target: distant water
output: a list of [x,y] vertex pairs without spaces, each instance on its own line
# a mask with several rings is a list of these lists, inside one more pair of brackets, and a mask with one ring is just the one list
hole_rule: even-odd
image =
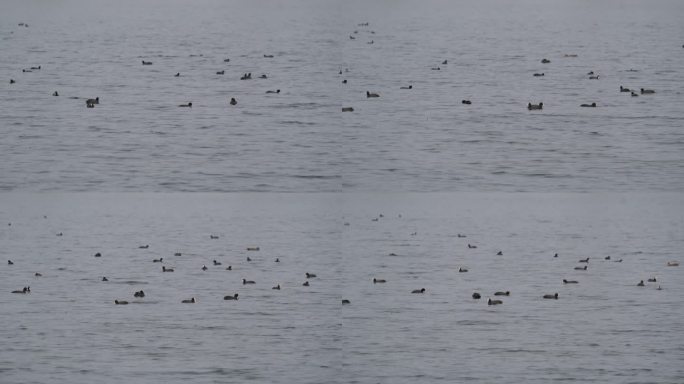
[[[8,1],[0,14],[0,190],[13,191],[244,191],[312,192],[393,190],[412,191],[681,191],[684,187],[684,65],[684,3],[678,0],[648,1],[421,1],[274,1]],[[618,92],[620,86],[656,89],[656,94],[634,97]],[[102,102],[95,109],[86,109],[84,99],[99,96]],[[543,112],[527,112],[527,102],[544,102]],[[366,99],[365,91],[379,92],[380,99]],[[23,74],[21,69],[41,65],[41,70]],[[254,80],[240,81],[241,74],[252,72]],[[580,108],[579,104],[597,102],[598,108]],[[341,113],[342,106],[354,107],[354,113]],[[599,80],[587,79],[589,70],[599,75]],[[238,106],[228,106],[230,97],[238,98]],[[192,101],[193,109],[176,107]],[[281,88],[279,96],[264,92]],[[461,105],[461,99],[471,99],[472,105]],[[399,90],[411,83],[413,90]]]
[[[683,258],[684,200],[680,194],[69,194],[5,194],[0,198],[0,341],[0,383],[118,383],[122,382],[207,383],[315,383],[520,382],[679,383],[684,382],[684,318],[681,305],[684,289],[681,267],[666,267],[667,261]],[[490,307],[485,302],[496,291],[510,291],[502,306]],[[133,292],[143,289],[147,296],[139,304],[113,305],[116,298],[134,302]],[[161,273],[161,265],[151,261],[160,257],[175,273]],[[590,257],[587,271],[575,271],[579,259]],[[30,296],[8,293],[30,284]],[[638,280],[656,277],[659,282],[637,287]],[[238,292],[238,302],[223,301],[222,296]],[[305,288],[305,271],[318,274]],[[542,295],[558,292],[559,300],[543,300]],[[562,285],[563,278],[579,280],[579,285]],[[387,284],[372,284],[373,277],[387,279]],[[482,293],[482,300],[470,299],[474,290]],[[242,278],[256,281],[255,285],[243,286]],[[196,304],[179,303],[191,297],[198,299]],[[409,293],[424,286],[423,296]],[[259,245],[258,253],[245,250]]]

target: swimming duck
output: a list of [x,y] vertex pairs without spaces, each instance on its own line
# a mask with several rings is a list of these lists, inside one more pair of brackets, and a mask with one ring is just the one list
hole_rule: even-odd
[[356,39],[354,36],[350,35],[349,34],[349,39],[354,40]]
[[250,281],[243,278],[242,280],[243,284],[243,285],[250,284],[255,284],[255,281]]
[[307,281],[305,282],[301,285],[306,286],[308,286],[306,287],[310,286],[309,282]]
[[642,280],[636,285],[639,286],[644,286],[645,285],[643,280]]
[[266,91],[266,94],[278,94],[280,93],[280,89],[278,89],[274,91],[272,90],[270,90]]
[[611,260],[611,256],[607,256],[603,259],[606,260]]
[[587,266],[582,266],[584,267],[577,266],[579,267],[574,267],[575,270],[587,270]]
[[147,61],[142,60],[142,65],[151,65],[154,64],[150,61],[146,62]]
[[163,258],[158,258],[160,259],[153,259],[153,263],[161,263],[163,262]]
[[224,269],[228,270],[232,270],[232,266],[229,266]]
[[367,94],[367,98],[378,98],[379,96],[379,94],[375,93],[371,93],[368,91],[365,93]]
[[224,296],[224,300],[238,300],[238,293],[236,293],[232,296],[228,296],[230,295]]
[[643,94],[654,94],[655,92],[656,91],[642,88],[640,90],[642,95]]
[[37,272],[33,275],[36,277],[42,277],[43,275],[41,273]]
[[545,76],[545,73],[534,73],[533,76],[536,77],[540,77]]
[[109,281],[107,277],[102,277],[102,280],[101,281],[105,282]]
[[342,304],[345,305],[350,304],[350,300],[346,299],[342,299]]
[[258,251],[261,249],[258,247],[247,247],[246,250],[249,251]]
[[11,79],[10,80],[10,84],[15,84],[16,83],[15,80]]
[[279,284],[276,286],[272,287],[272,290],[280,290],[281,288]]
[[502,251],[499,251],[497,254],[497,256],[502,256],[503,255]]
[[628,88],[626,88],[622,86],[620,86],[620,92],[630,92],[632,91]]
[[21,290],[15,290],[10,293],[21,294],[25,294],[30,293],[30,287],[25,287]]
[[460,238],[465,238],[468,236],[459,233],[458,235],[457,233],[457,237]]
[[236,99],[235,98],[231,98],[230,102],[228,103],[231,105],[236,105],[237,103]]
[[422,289],[417,289],[412,291],[411,293],[414,294],[421,294],[425,292],[427,290],[424,288],[420,288]]
[[547,294],[542,297],[545,299],[558,299],[558,293],[554,293],[556,294]]
[[646,281],[651,282],[656,282],[656,278],[654,277],[650,278]]
[[268,55],[264,54],[264,56],[263,54],[264,58],[272,58],[275,56],[271,55]]
[[541,63],[546,64],[552,62],[548,59],[545,58],[541,60]]
[[194,297],[193,297],[190,299],[182,300],[182,303],[196,303],[196,301]]
[[475,249],[478,247],[474,245],[472,245],[468,243],[468,245],[467,245],[469,249]]
[[213,260],[213,265],[218,266],[218,265],[222,265],[222,263],[217,261],[218,260]]
[[164,265],[162,268],[162,272],[174,272],[174,269],[170,268],[166,268]]
[[127,305],[128,303],[128,301],[122,300],[115,300],[115,304],[118,305]]
[[138,291],[134,293],[134,297],[145,297],[145,295],[143,291],[141,290],[139,291]]
[[438,71],[442,69],[439,67],[434,67],[430,69],[433,70],[437,70]]
[[137,248],[141,249],[148,249],[149,247],[149,245],[142,245]]
[[373,278],[373,282],[374,284],[379,283],[386,283],[386,280],[384,279],[379,279]]
[[12,265],[15,263],[10,260],[8,260],[8,265]]
[[459,268],[458,272],[462,273],[467,272],[468,272],[468,269],[466,268]]
[[472,104],[470,100],[468,100],[464,99],[463,101],[462,99],[462,104],[470,105]]
[[275,261],[277,263],[281,262],[280,261],[279,258],[276,258]]
[[100,252],[96,252],[98,253],[94,254],[94,257],[98,258],[102,256]]
[[249,257],[247,257],[246,260],[247,261],[249,262],[253,260]]
[[667,262],[667,266],[679,266],[679,262],[677,261],[669,261],[671,262]]
[[409,90],[412,89],[412,85],[408,85],[410,86],[403,86],[399,88],[401,89],[405,89]]
[[251,73],[246,73],[239,79],[242,80],[246,80],[251,79]]
[[343,84],[347,84],[348,83],[346,79],[345,78],[342,82]]
[[52,95],[53,96],[59,96],[58,92],[56,91],[54,91]]
[[543,104],[541,101],[540,103],[535,105],[535,104],[528,103],[528,107],[527,105],[528,110],[542,110],[543,108]]
[[263,74],[258,77],[261,79],[266,79],[268,78],[266,74]]
[[313,278],[317,277],[317,275],[312,273],[307,273],[309,272],[305,273],[306,277],[309,278]]
[[510,296],[510,291],[504,291],[506,292],[498,291],[493,294],[496,296]]
[[491,298],[489,298],[488,301],[488,305],[499,305],[504,303],[500,300],[491,300]]
[[631,94],[632,97],[638,97],[638,94],[632,91]]
[[480,299],[481,297],[481,296],[478,292],[474,292],[472,295],[472,298],[475,299]]
[[206,265],[202,265],[204,266],[201,268],[204,272],[205,271],[209,268],[207,268]]
[[588,257],[585,259],[580,259],[579,262],[582,263],[588,263],[590,258]]
[[216,74],[219,75],[224,75],[225,71],[226,70],[221,70],[223,71],[217,71]]
[[230,60],[231,59],[227,58],[222,61],[226,62],[230,62]]
[[183,253],[177,252],[173,254],[175,255],[174,256],[178,257],[183,255],[181,254]]
[[596,107],[596,103],[594,102],[590,104],[582,104],[579,106],[584,107]]
[[578,281],[573,280],[569,280],[563,279],[563,283],[566,284],[578,284]]
[[655,289],[658,290],[662,290],[662,289],[660,285]]
[[99,104],[99,97],[94,98],[96,99],[88,99],[86,100],[86,104]]
[[173,76],[175,77],[180,77],[180,73],[178,71],[178,73]]
[[185,104],[178,105],[178,107],[187,107],[191,108],[192,106],[192,102],[187,102],[189,103]]
[[447,65],[448,61],[447,63],[447,60],[445,60],[441,63],[444,65]]
[[599,79],[599,75],[594,75],[596,76],[590,76],[589,79],[599,80],[597,79]]

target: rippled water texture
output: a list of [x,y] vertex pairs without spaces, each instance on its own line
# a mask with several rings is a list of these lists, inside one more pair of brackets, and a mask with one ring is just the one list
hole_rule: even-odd
[[[341,383],[491,382],[506,383],[561,381],[615,383],[636,382],[681,383],[684,379],[684,323],[681,306],[683,291],[681,267],[666,267],[668,261],[681,258],[684,202],[681,195],[396,194],[5,194],[0,202],[0,258],[0,341],[0,383],[186,382]],[[490,307],[485,302],[496,291],[511,291],[501,306]],[[32,293],[25,296],[8,292],[30,284]],[[151,261],[160,257],[175,273],[162,273],[160,264]],[[587,271],[576,271],[579,259],[590,258]],[[657,281],[637,288],[638,281],[656,276]],[[305,271],[318,275],[304,288]],[[238,302],[223,301],[223,296],[238,292]],[[559,300],[543,300],[542,295],[558,292]],[[132,301],[128,306],[114,305],[115,298]],[[145,299],[134,299],[133,292],[143,289]],[[577,285],[562,285],[562,279],[579,280]],[[475,290],[483,295],[481,301],[470,298]],[[386,284],[372,284],[373,277],[387,280]],[[198,299],[196,304],[179,303],[191,297]],[[243,286],[242,278],[257,282]],[[425,294],[409,293],[426,287]]]
[[[346,191],[391,190],[418,191],[612,191],[635,190],[680,191],[684,186],[684,117],[682,87],[684,76],[684,2],[678,1],[416,1],[200,1],[7,1],[0,14],[0,133],[0,190],[54,191]],[[619,92],[619,86],[656,89],[656,94],[633,97]],[[102,102],[94,109],[86,109],[84,99],[99,96]],[[544,102],[544,111],[527,112],[527,102]],[[22,69],[40,65],[42,70],[22,74]],[[366,99],[365,91],[379,92],[380,98]],[[579,108],[579,104],[597,102],[598,108]],[[254,80],[240,81],[241,75],[251,71]],[[598,81],[587,78],[589,70],[599,75]],[[341,113],[342,106],[355,108],[354,113]],[[239,100],[236,106],[227,105],[231,96]],[[176,106],[192,101],[192,109]],[[281,88],[281,94],[264,94]],[[400,90],[411,83],[413,90]]]

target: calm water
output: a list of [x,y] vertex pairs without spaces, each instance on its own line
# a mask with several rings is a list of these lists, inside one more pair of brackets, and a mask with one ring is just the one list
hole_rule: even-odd
[[[684,289],[681,267],[666,267],[668,260],[684,261],[684,89],[684,1],[476,1],[177,1],[29,1],[6,1],[0,5],[0,326],[0,383],[186,383],[322,383],[519,382],[684,383]],[[634,97],[618,91],[620,86],[654,89],[656,94]],[[485,304],[495,291],[512,291],[500,307]],[[544,102],[543,111],[527,111],[527,102]],[[98,96],[102,103],[88,110],[84,100]],[[590,257],[587,271],[576,271],[580,259]],[[10,294],[30,284],[31,295]],[[639,288],[635,283],[653,277],[658,281]],[[318,274],[305,288],[305,271]],[[239,292],[239,301],[222,301],[222,297]],[[141,288],[148,295],[140,301],[132,295]],[[558,292],[559,300],[543,300],[541,296]],[[114,306],[114,299],[131,301],[128,306]],[[578,285],[562,285],[563,278],[580,281]],[[387,284],[372,284],[373,277],[387,279]],[[366,98],[366,91],[380,93],[380,98]],[[162,274],[161,265],[177,270]],[[596,101],[598,108],[578,107]],[[197,304],[180,304],[193,296]],[[251,71],[253,80],[239,80]]]
[[[0,16],[1,139],[0,144],[0,189],[12,191],[377,191],[613,191],[636,190],[679,191],[684,188],[684,92],[684,23],[683,1],[556,1],[552,7],[545,1],[258,1],[205,1],[116,1],[8,2]],[[620,86],[656,89],[656,94],[634,97],[618,91]],[[544,111],[529,113],[527,102],[544,102]],[[99,96],[102,103],[88,110],[83,99]],[[379,92],[380,99],[366,99],[365,91]],[[42,70],[23,74],[21,69],[40,65]],[[597,102],[598,108],[580,108],[579,104]],[[254,75],[251,81],[238,80],[247,71]],[[588,80],[589,70],[599,74],[599,80]],[[343,105],[356,108],[353,113],[341,113]],[[176,107],[191,100],[192,110]],[[230,97],[238,98],[238,106],[228,106]],[[282,89],[279,95],[265,95],[265,91]],[[153,66],[141,66],[141,60],[153,61]],[[461,105],[461,99],[473,100],[470,106]],[[413,90],[399,90],[411,83]]]
[[[638,382],[681,383],[684,378],[684,319],[680,305],[684,289],[681,267],[666,267],[667,261],[681,258],[684,228],[682,195],[424,194],[5,194],[0,204],[2,260],[13,259],[14,265],[0,264],[0,341],[0,383],[187,382],[375,383],[456,382]],[[485,301],[496,291],[512,291],[501,306],[489,307]],[[133,300],[133,291],[145,290],[141,304],[114,305],[113,299]],[[160,264],[151,261],[161,256],[174,273],[162,273]],[[590,257],[588,271],[573,270],[584,257]],[[30,284],[30,296],[8,293]],[[637,287],[637,281],[655,276],[659,282]],[[223,301],[222,296],[238,292],[238,302]],[[541,295],[558,292],[560,300],[542,300]],[[305,271],[318,274],[305,288]],[[562,285],[563,278],[579,280],[579,285]],[[483,300],[470,299],[473,291],[482,292]],[[180,304],[180,300],[196,297],[196,304]],[[387,279],[387,284],[372,284],[373,277]],[[256,285],[242,286],[242,278],[256,281]],[[245,251],[249,246],[260,246],[258,253]],[[409,293],[425,287],[423,296]],[[468,267],[469,273],[458,273],[458,267]],[[602,260],[608,255],[622,263]],[[352,304],[340,306],[343,298]]]

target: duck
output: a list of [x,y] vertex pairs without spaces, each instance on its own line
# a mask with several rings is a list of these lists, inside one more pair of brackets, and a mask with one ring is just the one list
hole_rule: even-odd
[[43,275],[41,273],[37,272],[33,275],[36,277],[42,277]]
[[541,60],[541,63],[546,64],[552,62],[548,59],[545,58]]
[[15,290],[10,293],[21,294],[25,294],[30,293],[30,287],[23,287],[23,289],[19,290]]
[[652,90],[641,88],[640,90],[641,94],[654,94],[655,92],[656,91]]
[[638,94],[632,91],[631,94],[632,97],[638,97]]
[[345,79],[341,82],[344,84],[347,84],[348,83],[347,79]]
[[626,88],[622,86],[620,86],[620,92],[630,92],[632,91],[628,88]]
[[217,70],[216,75],[223,75],[225,74],[225,70],[221,70],[223,71],[218,71]]
[[472,245],[468,243],[467,245],[469,249],[476,249],[477,247],[478,246]]
[[528,107],[527,105],[528,110],[542,110],[543,108],[543,103],[541,102],[538,104],[534,104],[528,103]]
[[251,262],[253,260],[249,257],[247,257],[246,260],[247,262]]
[[376,93],[372,93],[368,91],[366,92],[367,98],[376,98],[380,97],[379,94]]
[[205,271],[209,268],[207,268],[206,265],[202,265],[204,266],[201,268],[204,272]]
[[232,266],[229,266],[224,269],[226,270],[232,270]]
[[267,89],[266,94],[278,94],[280,93],[280,89],[278,89],[274,91],[272,90],[268,90]]
[[222,61],[226,62],[230,62],[230,60],[231,59],[227,58]]
[[25,73],[30,73],[33,71],[29,69],[22,69],[22,72]]
[[343,305],[347,305],[351,303],[350,300],[346,299],[342,299],[342,303]]
[[558,253],[555,253],[553,257],[556,258],[558,257]]
[[458,235],[457,233],[457,237],[460,238],[465,238],[468,236],[459,233]]
[[533,76],[536,77],[541,77],[545,76],[545,73],[534,73]]
[[179,72],[175,74],[174,77],[180,77],[180,73]]
[[151,65],[154,64],[150,61],[147,61],[147,62],[143,60],[142,61],[142,65]]
[[261,79],[266,79],[269,77],[265,74],[263,74],[258,77]]
[[102,256],[100,252],[98,252],[94,254],[94,257],[98,258]]
[[614,262],[620,263],[624,260],[622,259],[617,259],[619,260],[614,260]]
[[161,263],[163,262],[163,258],[158,258],[160,259],[153,259],[153,263]]
[[594,107],[594,108],[596,107],[596,103],[594,102],[590,104],[581,104],[580,107]]
[[191,108],[192,106],[192,102],[187,102],[189,103],[185,104],[178,105],[178,107],[186,107]]
[[478,292],[474,292],[472,295],[472,298],[475,299],[480,299],[481,297],[481,296]]
[[643,280],[642,280],[636,285],[639,286],[644,286],[645,285]]
[[611,256],[607,256],[603,259],[606,260],[611,260]]
[[658,290],[662,290],[662,289],[660,285],[655,289]]
[[307,281],[305,282],[301,285],[306,286],[308,286],[306,287],[310,286],[309,282]]
[[142,245],[137,248],[141,249],[147,249],[149,248],[149,244],[145,245]]
[[488,305],[499,305],[504,303],[500,300],[491,300],[491,298],[489,298],[488,301]]
[[223,300],[238,300],[238,293],[236,293],[232,296],[228,295],[224,296]]
[[115,300],[115,304],[118,305],[127,305],[128,303],[128,301],[122,300]]
[[280,261],[279,258],[276,258],[275,261],[277,263],[281,262]]
[[134,297],[141,297],[139,298],[145,297],[145,293],[141,290],[139,291],[138,291],[134,293]]
[[506,292],[500,291],[498,291],[493,294],[496,296],[510,296],[510,291],[504,291]]
[[373,278],[373,282],[374,284],[381,283],[386,283],[386,280],[384,279],[379,279]]
[[173,254],[175,255],[174,256],[178,257],[183,255],[181,254],[183,253],[177,252]]
[[213,265],[217,266],[222,265],[222,263],[217,261],[218,260],[213,260]]
[[420,288],[422,289],[417,289],[410,292],[413,294],[421,294],[425,292],[427,290],[424,288]]
[[410,86],[403,86],[399,88],[401,89],[408,90],[412,89],[412,85],[408,85]]
[[590,258],[590,257],[585,258],[587,259],[580,259],[579,262],[582,263],[588,263]]
[[463,99],[462,102],[462,104],[469,105],[471,105],[472,104],[470,100]]
[[256,247],[247,247],[246,250],[249,251],[258,251],[261,249],[258,246]]
[[594,75],[596,76],[589,76],[589,79],[597,80],[599,79],[599,75]]
[[432,67],[431,70],[435,70],[438,71],[442,69],[439,67]]
[[547,294],[542,297],[545,299],[558,299],[558,293],[554,293],[556,294]]
[[500,251],[495,255],[500,256],[504,255],[503,254],[502,251]]
[[194,297],[193,297],[189,299],[182,300],[182,303],[196,303],[196,301]]
[[264,56],[263,54],[264,58],[273,58],[274,56],[275,55],[270,55],[264,54]]
[[588,267],[587,266],[583,266],[583,267],[578,266],[573,268],[575,269],[573,270],[587,270]]
[[33,66],[29,68],[32,70],[41,70],[41,66],[40,65],[38,66]]
[[59,93],[56,91],[54,91],[52,95],[53,96],[59,96]]
[[563,279],[563,283],[566,284],[578,284],[578,281],[573,280],[569,280]]
[[679,266],[679,262],[677,261],[669,261],[671,262],[667,262],[667,266]]
[[349,34],[349,39],[354,40],[356,39],[354,36],[350,35]]
[[13,79],[10,79],[10,84],[14,84],[17,82]]
[[99,104],[99,97],[94,98],[96,99],[88,99],[86,100],[86,104]]
[[276,286],[272,287],[272,290],[280,290],[281,288],[279,284]]
[[312,273],[307,273],[309,272],[305,273],[306,277],[309,278],[313,278],[317,277],[317,275]]
[[242,80],[246,80],[251,79],[251,73],[246,73],[239,79]]
[[174,272],[174,269],[170,268],[166,268],[164,265],[162,268],[162,272]]
[[458,271],[458,272],[463,273],[468,272],[468,269],[466,268],[462,268],[460,267]]
[[8,265],[15,265],[13,264],[15,263],[10,260],[8,260]]
[[229,103],[229,104],[235,106],[233,105],[237,105],[237,102],[235,98],[231,98],[230,102]]
[[650,278],[646,281],[651,282],[655,282],[657,281],[655,277],[651,277],[653,278]]
[[102,280],[101,281],[105,282],[109,281],[107,277],[102,277]]
[[255,284],[255,281],[247,280],[243,278],[243,280],[242,278],[243,285],[250,284]]

